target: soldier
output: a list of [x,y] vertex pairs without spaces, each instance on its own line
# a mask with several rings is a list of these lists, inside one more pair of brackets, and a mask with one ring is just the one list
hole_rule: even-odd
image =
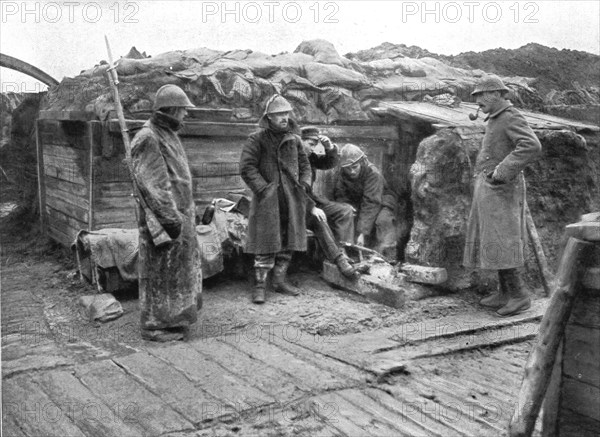
[[298,296],[301,290],[286,282],[286,274],[294,251],[306,251],[306,191],[310,190],[311,176],[311,168],[300,137],[296,134],[297,128],[295,121],[290,117],[292,108],[289,102],[280,95],[274,95],[267,102],[264,114],[259,122],[260,129],[251,135],[243,149],[240,161],[241,176],[253,193],[249,215],[246,251],[255,255],[255,286],[253,290],[252,299],[254,303],[264,303],[266,279],[269,272],[273,268],[273,287],[276,292]]
[[488,115],[485,120],[489,122],[486,127],[481,150],[478,155],[474,169],[475,182],[473,200],[467,230],[463,264],[467,267],[498,270],[499,280],[499,290],[479,302],[483,305],[495,309],[500,316],[511,316],[529,308],[531,301],[517,269],[524,265],[523,251],[525,230],[524,208],[525,196],[525,182],[522,169],[540,156],[541,144],[523,116],[505,98],[509,90],[498,76],[490,75],[479,82],[472,94],[481,111]]
[[[302,140],[311,166],[311,201],[307,207],[307,222],[309,227],[314,233],[327,259],[332,262],[336,263],[342,274],[352,279],[356,278],[357,272],[350,263],[344,251],[339,246],[337,241],[352,242],[354,237],[354,218],[353,209],[350,205],[334,202],[312,192],[312,186],[316,178],[316,170],[327,170],[336,167],[339,162],[339,155],[338,146],[332,143],[328,137],[319,135],[319,130],[315,127],[309,126],[301,129]],[[320,155],[314,152],[314,148],[321,142],[325,151],[325,155]]]
[[141,334],[143,339],[161,341],[178,340],[183,339],[190,327],[197,319],[197,310],[201,305],[201,279],[200,256],[194,224],[195,210],[192,189],[192,180],[187,158],[177,133],[189,108],[194,107],[182,89],[170,84],[162,87],[157,91],[152,116],[135,136],[132,142],[132,162],[134,182],[148,207],[154,214],[172,241],[159,247],[155,246],[146,221],[144,209],[138,206],[139,244],[139,294],[141,310]]
[[390,190],[383,176],[373,163],[368,162],[365,154],[357,145],[347,144],[341,149],[341,171],[336,182],[334,197],[336,201],[350,204],[357,211],[356,230],[358,234],[356,241],[357,245],[365,246],[365,242],[392,261],[396,260],[397,242],[395,211],[397,202],[395,193]]

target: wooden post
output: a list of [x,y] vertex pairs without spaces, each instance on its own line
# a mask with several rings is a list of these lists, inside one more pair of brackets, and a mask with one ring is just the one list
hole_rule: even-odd
[[585,248],[592,247],[592,244],[573,238],[569,238],[561,260],[553,293],[546,311],[542,319],[536,342],[529,356],[525,369],[525,375],[520,390],[516,407],[509,425],[509,433],[511,437],[529,437],[533,431],[551,376],[558,348],[564,334],[564,329],[569,318],[574,300],[576,287],[578,268]]
[[553,274],[548,265],[546,257],[534,222],[529,208],[527,203],[525,202],[526,225],[529,237],[533,248],[536,261],[539,268],[543,286],[546,296],[550,296],[553,283],[555,279]]
[[43,236],[47,236],[46,209],[46,198],[45,175],[43,151],[43,147],[40,140],[39,127],[39,120],[36,120],[35,125],[36,148],[37,160],[38,193],[40,220],[40,231]]
[[88,139],[89,155],[89,159],[88,166],[89,164],[88,175],[88,198],[89,202],[88,213],[88,231],[93,231],[94,227],[94,137],[93,126],[92,122],[87,122]]

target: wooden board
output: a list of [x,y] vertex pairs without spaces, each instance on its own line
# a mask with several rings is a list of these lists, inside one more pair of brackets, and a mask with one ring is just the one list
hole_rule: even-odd
[[593,419],[600,422],[600,409],[598,408],[600,397],[600,388],[599,388],[571,378],[563,376],[561,392],[561,406],[565,406],[572,410],[576,411],[583,416]]
[[111,361],[99,361],[85,364],[76,368],[76,376],[98,397],[106,404],[111,406],[117,412],[117,416],[123,421],[144,429],[147,435],[161,435],[171,432],[195,429],[193,425],[179,414],[174,411],[164,402]]
[[219,407],[232,407],[237,410],[249,408],[267,403],[274,402],[275,398],[250,385],[237,376],[230,372],[225,367],[210,360],[188,345],[178,345],[167,348],[157,348],[150,350],[151,354],[165,361],[179,371],[185,374],[188,379],[218,400]]
[[[280,370],[298,380],[302,381],[304,385],[309,386],[312,390],[321,389],[331,389],[343,387],[345,383],[345,377],[314,366],[308,363],[301,358],[290,353],[265,340],[254,337],[242,337],[229,336],[219,339],[250,356]],[[256,345],[260,341],[260,346]]]
[[[258,130],[258,126],[255,124],[220,122],[195,122],[186,120],[184,128],[178,133],[182,136],[194,136],[217,137],[222,136],[247,138],[249,134]],[[399,139],[395,125],[317,125],[323,134],[333,138],[343,137],[364,138]],[[109,131],[115,133],[120,133],[120,128],[117,120],[111,119],[108,123]],[[141,126],[146,120],[128,120],[127,123],[129,129]]]
[[134,427],[133,421],[124,421],[118,414],[118,406],[106,404],[95,395],[68,371],[54,371],[43,373],[36,377],[36,380],[53,401],[58,405],[66,407],[64,413],[72,421],[87,435],[99,435],[108,437],[132,436],[143,436],[143,428]]
[[[30,375],[19,375],[3,381],[2,385],[3,405],[3,415],[8,414],[13,417],[22,431],[29,436],[54,436],[85,437],[84,433],[65,415],[64,411],[45,394],[38,385],[33,382]],[[11,403],[11,399],[17,401]]]
[[[569,376],[578,381],[593,385],[600,389],[600,329],[596,329],[569,324],[565,330],[564,349],[565,353],[563,359],[563,374]],[[600,397],[597,401],[600,402]]]
[[294,399],[301,398],[310,392],[310,388],[304,384],[299,380],[290,380],[289,376],[276,368],[257,360],[250,356],[243,353],[226,343],[213,338],[206,338],[189,343],[189,345],[202,355],[214,362],[226,364],[228,370],[234,373],[250,383],[255,387],[259,387],[279,402],[287,403]]
[[[87,199],[82,199],[81,204],[72,203],[64,199],[62,193],[46,192],[46,204],[51,207],[67,215],[85,223],[88,223],[88,213],[87,209],[88,205]],[[77,200],[72,198],[73,202]]]
[[395,308],[402,308],[406,300],[405,293],[403,289],[389,280],[389,278],[383,279],[374,273],[360,275],[359,279],[355,281],[349,279],[341,274],[336,264],[324,260],[322,276],[325,281],[338,287],[358,294],[372,301],[386,305]]
[[161,360],[145,352],[138,353],[115,359],[117,363],[121,366],[135,379],[149,388],[152,392],[156,393],[176,411],[192,423],[199,423],[215,418],[214,412],[215,406],[219,405],[219,401],[215,398],[196,386],[180,372]]

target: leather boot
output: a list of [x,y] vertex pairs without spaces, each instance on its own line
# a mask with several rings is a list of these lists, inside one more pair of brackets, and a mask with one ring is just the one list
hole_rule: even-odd
[[345,276],[352,280],[356,280],[359,278],[360,274],[350,263],[348,259],[344,254],[340,254],[335,260],[337,266],[341,273]]
[[269,268],[255,267],[255,285],[252,291],[252,299],[253,303],[258,304],[264,303],[266,299],[265,294],[266,283],[268,274],[270,270]]
[[489,308],[498,309],[502,307],[507,303],[509,298],[506,287],[506,270],[498,270],[498,290],[480,300],[481,305]]
[[497,314],[505,317],[515,315],[530,308],[531,306],[531,300],[528,293],[525,288],[521,278],[517,270],[515,269],[508,269],[506,276],[506,284],[507,292],[509,297],[508,302],[504,306],[497,310]]
[[275,265],[273,269],[273,278],[272,283],[274,291],[284,294],[295,296],[299,295],[301,291],[300,289],[286,282],[286,276],[289,265],[289,260],[283,259],[276,259]]

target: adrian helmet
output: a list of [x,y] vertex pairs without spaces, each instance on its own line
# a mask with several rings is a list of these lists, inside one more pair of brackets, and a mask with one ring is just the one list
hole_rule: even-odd
[[289,102],[285,98],[278,94],[274,94],[268,101],[266,105],[265,114],[268,114],[284,112],[289,112],[293,110],[293,109]]
[[498,76],[494,75],[489,75],[483,77],[477,84],[474,90],[471,94],[473,96],[488,91],[503,91],[507,92],[510,91],[504,84],[502,80]]
[[184,91],[176,85],[172,84],[168,84],[163,86],[157,91],[153,107],[153,110],[157,110],[164,107],[177,107],[194,108],[195,106],[189,99]]
[[347,167],[353,165],[365,156],[365,153],[357,146],[353,144],[348,143],[343,146],[340,153],[341,157],[340,158],[340,167]]

